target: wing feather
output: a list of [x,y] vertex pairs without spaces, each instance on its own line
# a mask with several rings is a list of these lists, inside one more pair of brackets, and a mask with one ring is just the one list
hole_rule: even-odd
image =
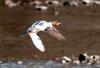
[[65,37],[54,27],[50,28],[52,27],[48,28],[47,28],[45,32],[52,36],[53,37],[60,41],[63,40],[65,40]]
[[32,41],[37,48],[42,52],[46,51],[45,50],[45,48],[39,36],[35,33],[30,33],[29,36],[30,36]]

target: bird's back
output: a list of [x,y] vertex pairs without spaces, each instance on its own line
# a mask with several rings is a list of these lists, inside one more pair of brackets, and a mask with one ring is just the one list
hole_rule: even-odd
[[50,24],[46,21],[38,21],[36,22],[31,26],[42,31],[44,31],[49,25]]

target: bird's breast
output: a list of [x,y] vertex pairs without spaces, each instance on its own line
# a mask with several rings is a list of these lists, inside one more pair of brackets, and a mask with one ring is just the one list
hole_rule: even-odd
[[40,30],[35,28],[31,31],[34,33],[38,33]]

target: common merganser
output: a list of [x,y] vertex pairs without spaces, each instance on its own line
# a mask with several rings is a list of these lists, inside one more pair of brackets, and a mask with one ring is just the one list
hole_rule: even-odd
[[46,51],[45,50],[45,48],[40,38],[37,33],[41,31],[45,32],[54,37],[60,41],[65,39],[65,37],[53,26],[59,26],[57,25],[62,24],[56,21],[50,22],[48,22],[43,20],[41,21],[37,21],[33,24],[32,25],[32,26],[28,28],[27,33],[30,37],[31,37],[32,41],[37,48],[42,52]]

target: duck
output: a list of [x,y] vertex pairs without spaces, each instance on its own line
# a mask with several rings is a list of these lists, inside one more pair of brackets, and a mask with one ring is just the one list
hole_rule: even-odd
[[16,3],[11,0],[4,0],[4,4],[8,7],[10,8],[15,7],[20,5],[21,1],[17,1]]
[[62,56],[62,62],[63,64],[70,63],[72,62],[71,58],[70,58],[66,56]]
[[88,58],[90,57],[88,56],[87,52],[84,51],[80,53],[78,59],[80,62],[81,63],[86,63]]
[[46,52],[44,51],[46,50],[43,43],[38,34],[40,31],[41,33],[41,31],[46,33],[50,35],[56,39],[60,41],[65,40],[65,37],[54,27],[59,25],[62,24],[57,21],[55,21],[49,22],[44,20],[40,20],[38,21],[37,21],[30,26],[27,30],[27,33],[31,39],[36,48],[42,52]]
[[88,64],[100,64],[100,56],[98,55],[91,55],[89,56],[89,60]]

